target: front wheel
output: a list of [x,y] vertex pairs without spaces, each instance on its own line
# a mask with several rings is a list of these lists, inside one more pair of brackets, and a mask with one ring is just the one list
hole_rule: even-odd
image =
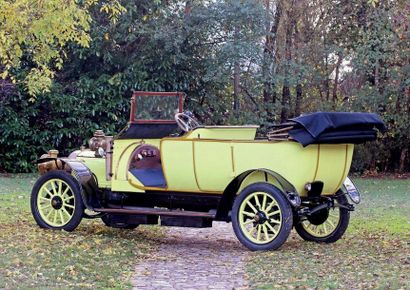
[[73,176],[64,171],[50,171],[39,178],[34,185],[31,196],[31,211],[35,220],[40,227],[57,230],[73,231],[80,224],[84,211],[84,205],[82,199],[80,186]]
[[[347,209],[340,207],[336,207],[329,209],[324,209],[317,212],[311,216],[295,225],[295,228],[297,232],[304,240],[327,243],[331,243],[335,242],[341,238],[345,232],[348,226],[350,218],[350,213]],[[336,202],[343,205],[348,203],[346,196],[342,195],[336,199]]]
[[272,185],[267,183],[256,183],[248,186],[241,192],[234,202],[232,210],[232,221],[233,229],[239,241],[249,249],[253,251],[258,250],[274,250],[279,248],[287,239],[290,233],[292,226],[292,221],[293,217],[291,208],[288,202],[279,189]]

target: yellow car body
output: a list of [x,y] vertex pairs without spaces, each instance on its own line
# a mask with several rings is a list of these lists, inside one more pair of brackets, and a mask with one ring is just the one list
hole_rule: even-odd
[[[251,170],[256,170],[244,180],[242,187],[257,181],[265,181],[276,185],[276,181],[271,175],[265,180],[265,174],[257,169],[265,169],[278,173],[291,183],[302,197],[307,195],[305,184],[319,180],[324,182],[323,195],[332,195],[340,189],[349,171],[352,159],[354,144],[314,144],[304,147],[295,141],[279,141],[255,140],[256,126],[208,126],[203,128],[198,128],[181,137],[168,137],[160,139],[114,140],[112,167],[113,171],[111,180],[106,180],[105,163],[105,158],[94,158],[94,151],[84,151],[77,156],[77,160],[83,162],[97,177],[99,187],[112,188],[110,190],[140,193],[149,190],[222,194],[231,182],[242,173]],[[143,144],[148,144],[158,147],[161,153],[162,168],[167,186],[163,187],[147,187],[128,171],[131,156],[137,147]]]
[[[89,142],[89,148],[75,151],[66,158],[57,157],[57,150],[51,150],[38,160],[39,171],[43,174],[33,187],[31,204],[34,218],[41,227],[71,231],[77,227],[82,217],[99,218],[108,226],[131,229],[141,224],[158,224],[172,226],[209,227],[214,220],[232,222],[235,233],[240,241],[251,250],[266,250],[279,248],[285,241],[293,226],[304,240],[323,242],[334,242],[343,235],[349,222],[349,213],[354,207],[348,202],[360,203],[360,195],[352,182],[347,178],[352,160],[354,145],[348,142],[313,142],[309,145],[298,143],[292,137],[280,138],[261,138],[256,136],[258,125],[236,126],[202,126],[187,112],[182,111],[182,93],[168,93],[136,92],[132,98],[130,120],[127,128],[114,137],[104,135],[103,131],[97,131]],[[175,98],[176,106],[165,104],[163,97]],[[353,132],[353,137],[361,142],[362,135]],[[146,119],[154,116],[165,116],[169,119]],[[366,130],[367,138],[373,138],[374,132]],[[279,129],[277,136],[283,136],[283,129]],[[174,133],[178,125],[182,131]],[[138,97],[150,97],[139,101]],[[95,213],[89,215],[84,209]],[[169,118],[175,114],[175,120]],[[317,124],[319,119],[313,119]]]

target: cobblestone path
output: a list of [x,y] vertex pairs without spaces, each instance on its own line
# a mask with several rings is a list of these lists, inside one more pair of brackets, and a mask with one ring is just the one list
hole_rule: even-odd
[[175,227],[167,228],[166,236],[161,245],[157,254],[152,259],[144,261],[136,266],[135,274],[132,280],[133,289],[209,289],[247,289],[244,260],[248,252],[237,240],[234,234],[230,223],[220,222],[214,222],[212,228],[194,229],[196,228],[181,228]]

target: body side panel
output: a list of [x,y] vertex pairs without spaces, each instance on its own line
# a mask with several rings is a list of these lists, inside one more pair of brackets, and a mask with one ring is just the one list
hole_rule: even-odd
[[191,141],[182,142],[177,139],[166,139],[161,141],[161,146],[160,144],[162,166],[167,184],[167,189],[171,190],[186,191],[191,191],[195,192],[199,190],[196,179],[193,157],[193,142]]
[[96,177],[97,179],[99,189],[100,188],[110,188],[111,186],[111,181],[107,181],[106,178],[106,165],[105,158],[87,157],[77,157],[77,160],[83,162]]
[[185,135],[184,138],[189,139],[210,139],[231,140],[254,140],[258,126],[208,126],[203,127],[197,128],[190,132]]
[[112,169],[113,174],[111,184],[111,189],[114,191],[142,192],[144,192],[142,184],[136,179],[134,181],[134,185],[141,185],[140,188],[132,185],[128,180],[128,173],[129,163],[131,155],[138,146],[142,144],[149,144],[154,146],[159,147],[160,140],[158,139],[141,140],[137,139],[115,139],[114,142]]
[[195,173],[199,189],[205,191],[223,191],[233,178],[236,176],[234,171],[232,151],[232,147],[230,142],[202,142],[198,140],[193,141],[194,161],[194,165]]
[[354,144],[321,144],[320,147],[319,166],[314,180],[320,180],[324,182],[323,195],[330,195],[335,193],[341,187],[343,182],[347,176],[349,171],[352,159]]

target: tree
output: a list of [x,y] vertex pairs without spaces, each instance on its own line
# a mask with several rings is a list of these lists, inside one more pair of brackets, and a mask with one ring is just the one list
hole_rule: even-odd
[[[89,31],[91,18],[89,14],[90,6],[96,4],[97,0],[87,0],[83,2],[76,1],[54,0],[41,1],[21,0],[12,1],[0,0],[0,59],[1,77],[5,80],[8,76],[12,82],[24,82],[29,95],[34,96],[49,90],[56,71],[61,69],[66,55],[64,49],[67,43],[75,43],[83,47],[88,47],[90,42]],[[117,0],[100,5],[101,11],[105,11],[114,19],[124,10]],[[21,74],[17,73],[18,68],[30,67]]]

